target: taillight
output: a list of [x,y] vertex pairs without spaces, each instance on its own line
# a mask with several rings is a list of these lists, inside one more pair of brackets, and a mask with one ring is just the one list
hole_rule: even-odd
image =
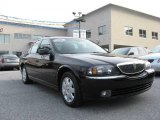
[[157,61],[157,63],[160,63],[160,57]]

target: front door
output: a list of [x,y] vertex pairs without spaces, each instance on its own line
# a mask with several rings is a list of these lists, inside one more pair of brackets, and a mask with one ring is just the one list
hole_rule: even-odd
[[39,68],[38,70],[40,74],[39,78],[40,77],[44,82],[54,85],[56,85],[56,71],[54,69],[54,59],[51,58],[51,55],[53,55],[53,50],[52,46],[50,42],[50,40],[46,39],[44,39],[41,43],[39,48],[41,49],[42,48],[48,47],[46,48],[50,49],[50,54],[44,55],[40,55],[39,53],[40,59],[38,60]]

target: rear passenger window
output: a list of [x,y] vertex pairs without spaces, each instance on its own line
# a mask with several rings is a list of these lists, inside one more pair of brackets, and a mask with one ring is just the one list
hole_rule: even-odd
[[138,47],[140,55],[143,55],[147,54],[147,51],[143,48],[139,47],[139,49]]

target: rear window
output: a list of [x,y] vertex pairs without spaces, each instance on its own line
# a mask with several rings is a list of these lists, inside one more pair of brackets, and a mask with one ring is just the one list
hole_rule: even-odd
[[127,55],[130,49],[131,48],[119,48],[114,50],[110,53],[114,54]]

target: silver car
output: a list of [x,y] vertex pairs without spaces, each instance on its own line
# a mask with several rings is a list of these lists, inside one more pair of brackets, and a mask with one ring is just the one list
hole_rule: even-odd
[[19,70],[19,59],[16,55],[10,54],[2,54],[4,55],[0,55],[0,69],[10,68],[14,69],[12,68],[15,68]]
[[141,47],[126,47],[122,48],[118,48],[112,51],[111,54],[112,55],[114,55],[124,57],[138,57],[143,55],[147,55],[149,52],[149,50],[145,48]]
[[153,69],[156,69],[154,70],[158,73],[160,73],[160,45],[156,47],[152,50],[152,53],[144,56],[138,58],[140,58],[146,60],[150,62]]

